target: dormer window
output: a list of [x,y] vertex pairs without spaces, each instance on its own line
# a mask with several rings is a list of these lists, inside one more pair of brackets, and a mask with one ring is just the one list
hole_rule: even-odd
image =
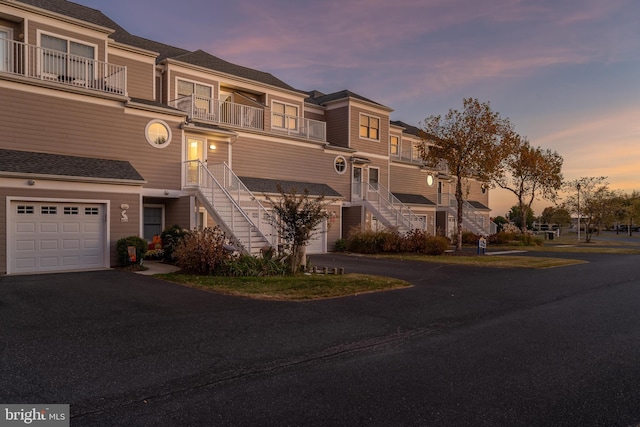
[[360,114],[360,137],[362,138],[374,140],[379,141],[380,118],[375,117],[364,114]]

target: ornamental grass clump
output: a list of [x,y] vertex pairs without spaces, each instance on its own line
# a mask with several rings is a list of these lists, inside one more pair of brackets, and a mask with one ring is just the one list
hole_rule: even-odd
[[173,254],[177,266],[187,273],[199,275],[213,275],[222,266],[225,261],[231,259],[232,253],[224,247],[229,243],[224,233],[218,226],[199,230],[190,231],[183,237],[175,248]]

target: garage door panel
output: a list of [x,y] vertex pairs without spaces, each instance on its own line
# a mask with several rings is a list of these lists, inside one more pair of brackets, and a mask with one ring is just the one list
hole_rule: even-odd
[[63,239],[62,243],[62,249],[65,250],[75,250],[80,248],[81,247],[80,242],[80,240],[76,239]]
[[90,250],[93,249],[100,249],[101,241],[97,239],[86,239],[83,241],[84,247],[84,249]]
[[33,222],[19,222],[15,224],[15,228],[16,232],[21,233],[35,233],[36,229],[36,224]]
[[47,240],[41,239],[40,242],[40,249],[43,250],[57,250],[58,248],[58,240],[51,240],[53,239]]
[[11,203],[9,222],[9,247],[14,249],[9,253],[10,273],[20,273],[75,270],[107,267],[106,226],[102,214],[106,213],[104,205],[80,203],[30,202],[21,201]]
[[80,223],[74,222],[66,222],[62,224],[62,232],[65,233],[76,233],[80,232]]
[[40,222],[39,227],[39,232],[42,233],[57,233],[58,231],[59,224],[58,223],[50,222]]

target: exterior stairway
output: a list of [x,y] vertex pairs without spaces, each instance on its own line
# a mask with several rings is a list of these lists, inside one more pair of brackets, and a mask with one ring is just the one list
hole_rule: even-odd
[[[497,233],[497,225],[493,222],[487,219],[472,205],[468,201],[463,201],[463,214],[462,219],[463,225],[463,229],[467,230],[475,234],[482,235],[489,235]],[[450,206],[449,209],[450,213],[455,217],[457,216],[457,204],[454,199],[452,202],[454,206]]]
[[273,246],[278,234],[268,220],[268,212],[226,164],[214,165],[209,168],[200,161],[188,161],[187,166],[187,187],[195,189],[195,195],[219,226],[230,238],[233,244],[243,252],[248,254],[257,255],[265,248]]
[[373,185],[368,183],[359,183],[362,187],[363,203],[367,209],[374,213],[377,219],[387,228],[395,228],[401,233],[405,233],[415,229],[425,230],[426,226],[424,218],[416,215],[404,204],[398,199],[388,190],[380,184]]

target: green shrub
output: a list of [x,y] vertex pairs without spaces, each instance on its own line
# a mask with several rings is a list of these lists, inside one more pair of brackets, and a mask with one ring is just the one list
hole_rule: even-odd
[[338,239],[335,243],[335,247],[336,251],[341,252],[345,252],[347,249],[347,240],[345,239]]
[[362,231],[354,229],[349,234],[347,241],[347,249],[352,252],[371,254],[380,253],[382,250],[384,240],[384,236],[380,232],[368,231]]
[[174,249],[173,254],[176,261],[176,265],[187,273],[201,275],[212,275],[226,261],[231,258],[232,253],[225,249],[225,245],[228,241],[223,231],[217,227],[200,230],[195,230],[187,233],[180,241]]
[[175,249],[184,237],[188,234],[188,230],[186,230],[177,225],[172,226],[167,228],[161,233],[162,247],[164,252],[163,256],[165,261],[173,262],[175,261],[173,253]]
[[425,244],[424,253],[427,255],[440,255],[444,254],[446,250],[450,247],[451,243],[450,243],[449,239],[443,236],[427,236],[425,239]]
[[[116,246],[116,253],[119,266],[128,266],[141,263],[145,254],[147,251],[148,245],[147,241],[137,236],[128,236],[117,241]],[[129,246],[134,246],[136,249],[136,257],[135,261],[130,261],[128,250]]]

